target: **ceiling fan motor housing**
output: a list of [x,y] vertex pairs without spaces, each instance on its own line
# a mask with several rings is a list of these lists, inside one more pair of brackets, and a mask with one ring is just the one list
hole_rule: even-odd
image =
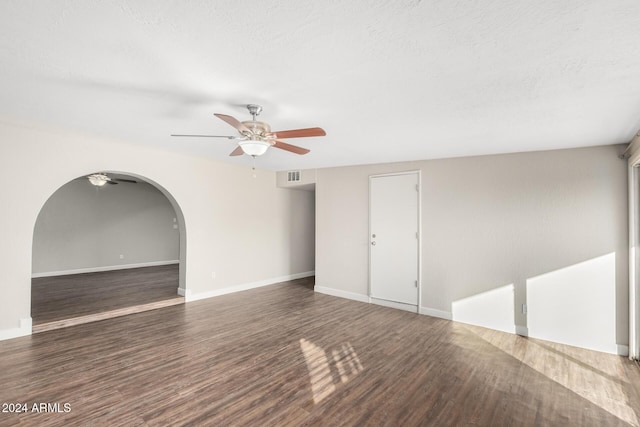
[[[267,123],[258,121],[243,121],[242,124],[252,131],[253,135],[260,137],[260,138],[264,138],[268,137],[271,131],[270,127]],[[245,135],[251,137],[252,135]]]

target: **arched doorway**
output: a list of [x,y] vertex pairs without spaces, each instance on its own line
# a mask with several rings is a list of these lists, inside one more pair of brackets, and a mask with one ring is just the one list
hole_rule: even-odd
[[138,175],[125,172],[108,171],[81,176],[63,185],[51,195],[40,211],[34,227],[32,267],[32,305],[33,333],[184,303],[185,263],[186,234],[184,217],[178,204],[168,191],[153,181]]

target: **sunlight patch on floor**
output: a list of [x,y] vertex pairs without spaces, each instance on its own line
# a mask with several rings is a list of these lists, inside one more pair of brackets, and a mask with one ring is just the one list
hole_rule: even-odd
[[[629,406],[628,398],[624,390],[623,383],[614,373],[607,372],[594,361],[590,361],[588,356],[592,351],[575,348],[575,353],[571,353],[572,348],[550,342],[537,342],[517,336],[507,336],[503,333],[465,325],[464,327],[479,337],[532,368],[543,375],[568,389],[632,426],[639,427],[640,423],[633,408]],[[606,355],[612,359],[620,356]]]
[[346,383],[351,375],[352,376],[363,370],[363,367],[355,351],[349,342],[342,345],[341,349],[332,351],[334,361],[338,369],[342,383]]
[[[300,347],[305,359],[309,373],[314,403],[318,404],[324,399],[336,390],[336,384],[345,383],[352,377],[364,369],[355,351],[350,343],[345,343],[338,349],[331,350],[331,359],[327,356],[327,352],[322,348],[307,340],[301,338],[300,343]],[[340,379],[334,381],[334,371]]]

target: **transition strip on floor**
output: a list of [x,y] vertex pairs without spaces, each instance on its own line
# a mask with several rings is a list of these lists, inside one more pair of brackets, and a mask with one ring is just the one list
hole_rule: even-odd
[[38,324],[33,325],[32,333],[38,333],[93,322],[148,311],[184,303],[184,297],[176,297],[170,299],[144,304],[97,313]]

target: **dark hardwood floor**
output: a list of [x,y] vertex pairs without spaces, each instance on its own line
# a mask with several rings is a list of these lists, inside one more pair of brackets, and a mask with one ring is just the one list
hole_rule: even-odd
[[178,280],[178,264],[148,267],[102,272],[36,278],[32,279],[32,319],[36,331],[46,330],[61,326],[65,326],[127,314],[184,302],[184,298],[177,296]]
[[[638,426],[640,370],[626,358],[535,340],[407,312],[314,293],[309,278],[228,295],[0,342],[0,403],[27,403],[27,414],[0,413],[0,426],[165,426],[169,425],[218,426],[420,426]],[[32,412],[33,403],[59,403],[60,412]]]

